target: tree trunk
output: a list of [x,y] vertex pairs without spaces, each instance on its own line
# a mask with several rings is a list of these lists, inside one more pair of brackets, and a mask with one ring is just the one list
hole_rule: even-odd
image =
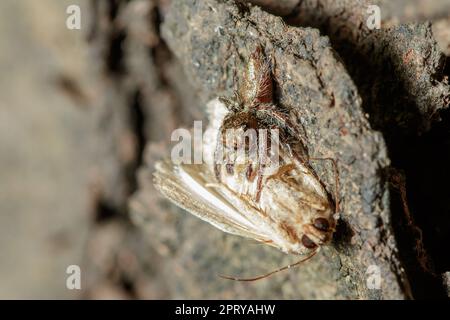
[[[123,231],[123,242],[110,250],[127,253],[136,264],[116,263],[114,281],[128,282],[128,293],[138,297],[161,298],[400,299],[447,296],[450,257],[445,253],[450,242],[450,205],[447,200],[450,118],[447,110],[450,98],[445,56],[435,40],[430,22],[404,24],[412,18],[404,13],[404,5],[392,6],[389,1],[374,1],[381,9],[383,20],[382,30],[369,30],[366,26],[368,1],[346,0],[315,0],[253,1],[264,8],[241,2],[212,0],[128,1],[93,1],[92,27],[89,38],[102,82],[106,80],[98,105],[99,131],[105,143],[99,157],[105,161],[97,208],[98,213],[113,212],[114,222]],[[338,161],[340,184],[340,218],[332,242],[322,248],[314,258],[298,267],[250,284],[224,280],[216,275],[254,276],[296,261],[298,257],[286,255],[274,249],[220,231],[172,205],[155,191],[152,182],[153,164],[170,154],[171,131],[179,127],[191,128],[194,120],[206,120],[204,107],[207,101],[218,96],[232,96],[241,77],[245,60],[258,44],[274,62],[275,104],[291,108],[306,134],[309,154],[313,157],[331,157]],[[312,165],[331,194],[334,188],[332,167],[319,162]],[[90,283],[90,292],[94,297],[99,279],[109,275],[90,262],[90,268],[98,271]],[[424,18],[446,21],[435,8]],[[436,28],[441,44],[450,44],[450,38]],[[446,2],[436,1],[436,8]]]

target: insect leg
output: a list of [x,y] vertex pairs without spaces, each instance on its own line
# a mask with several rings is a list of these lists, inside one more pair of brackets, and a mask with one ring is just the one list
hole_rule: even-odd
[[292,264],[290,264],[270,272],[256,277],[250,278],[238,278],[230,276],[219,275],[220,278],[237,281],[248,282],[254,281],[266,278],[276,273],[295,267],[308,260],[312,258],[318,251],[318,248],[311,253],[311,254],[304,258]]
[[[227,141],[225,135],[227,129],[235,129],[247,125],[250,116],[248,112],[242,111],[235,113],[229,113],[224,119],[219,129],[217,140],[217,144],[214,153],[214,173],[217,181],[221,181],[220,177],[220,173],[221,165],[223,164],[225,147],[230,147],[226,145]],[[225,138],[225,144],[223,143]],[[218,152],[221,150],[223,152]]]
[[331,161],[331,162],[333,166],[335,177],[335,196],[334,194],[335,200],[335,213],[338,213],[339,211],[339,197],[340,191],[339,178],[339,174],[337,165],[337,161],[333,158],[309,158],[309,160],[318,161]]
[[291,134],[297,138],[301,138],[302,135],[296,127],[292,122],[288,115],[284,113],[277,110],[277,107],[271,104],[260,104],[257,108],[258,112],[268,116],[272,120],[276,123],[279,127],[287,129]]
[[286,173],[296,168],[296,165],[294,164],[286,164],[288,165],[283,165],[277,172],[272,175],[269,176],[266,180],[279,178]]
[[295,147],[293,151],[293,155],[302,163],[307,163],[308,159],[308,153],[304,143],[306,134],[299,129],[298,126],[294,125],[288,115],[282,112],[278,111],[274,105],[268,104],[262,104],[257,107],[257,112],[261,115],[263,115],[267,118],[272,122],[272,127],[274,123],[276,128],[282,128],[285,133],[290,137],[290,144]]

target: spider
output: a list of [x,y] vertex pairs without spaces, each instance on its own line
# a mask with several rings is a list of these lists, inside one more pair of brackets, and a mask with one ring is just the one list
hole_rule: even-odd
[[[217,180],[221,182],[221,168],[223,163],[226,163],[226,171],[230,174],[232,174],[234,166],[232,159],[224,159],[222,148],[227,145],[226,136],[226,130],[239,128],[248,129],[255,129],[258,136],[259,134],[258,129],[277,129],[284,148],[289,148],[288,152],[293,156],[303,163],[307,163],[309,158],[303,139],[303,134],[291,120],[287,110],[281,109],[275,105],[273,101],[274,95],[274,86],[271,69],[274,59],[271,64],[265,57],[261,46],[257,46],[249,59],[244,75],[243,80],[233,98],[220,97],[219,99],[227,108],[229,112],[225,117],[219,130],[218,135],[216,149],[214,153],[214,173]],[[259,159],[257,169],[252,171],[253,174],[249,174],[250,177],[258,175],[258,189],[256,195],[256,200],[258,201],[261,193],[262,183],[262,175],[264,168],[264,159]],[[235,151],[237,147],[235,143],[232,147]]]
[[[249,58],[245,74],[237,92],[232,99],[220,98],[221,104],[214,100],[211,105],[210,132],[206,140],[209,150],[213,150],[213,159],[208,158],[207,166],[189,165],[179,165],[169,162],[160,162],[155,173],[155,184],[164,195],[180,206],[225,232],[253,239],[276,248],[286,253],[304,256],[301,260],[261,276],[250,278],[222,277],[239,281],[254,281],[298,265],[311,258],[319,251],[320,247],[329,241],[334,233],[339,210],[338,191],[338,174],[335,160],[330,158],[309,158],[304,136],[299,126],[294,124],[288,109],[277,106],[274,102],[274,84],[269,61],[264,57],[262,49],[259,45]],[[335,202],[331,199],[325,187],[309,164],[311,160],[332,160],[335,171]],[[233,136],[232,144],[228,143],[228,128],[235,132],[240,130],[253,131],[255,135]],[[267,142],[277,134],[277,161],[273,161],[274,145]],[[251,145],[246,142],[256,135],[258,139],[258,143]],[[258,151],[257,156],[249,159],[254,151]]]

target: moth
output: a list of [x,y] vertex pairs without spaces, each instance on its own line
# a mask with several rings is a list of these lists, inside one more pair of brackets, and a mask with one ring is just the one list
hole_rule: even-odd
[[[335,190],[339,189],[336,162],[331,158],[315,159],[309,157],[304,136],[299,128],[292,120],[289,110],[276,105],[274,101],[274,85],[271,63],[264,55],[262,47],[258,47],[248,59],[244,75],[233,98],[219,98],[211,101],[206,105],[209,116],[209,126],[204,136],[204,162],[200,164],[177,164],[167,160],[155,163],[154,185],[163,195],[180,207],[224,232],[252,239],[276,248],[288,254],[302,255],[302,259],[294,263],[258,277],[248,278],[222,277],[240,281],[253,281],[297,265],[309,259],[317,253],[321,246],[330,240],[335,229],[339,210],[336,190],[334,201],[309,163],[314,160],[328,160],[333,163],[335,171]],[[256,135],[256,143],[249,144],[249,135],[241,134],[251,129]]]

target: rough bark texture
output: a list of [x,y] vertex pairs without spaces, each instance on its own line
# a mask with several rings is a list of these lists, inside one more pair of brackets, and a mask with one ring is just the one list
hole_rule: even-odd
[[[445,57],[437,45],[432,33],[430,23],[393,24],[392,19],[385,22],[386,27],[379,30],[371,30],[365,25],[368,18],[367,9],[372,2],[351,0],[335,1],[303,0],[286,19],[290,24],[316,27],[330,37],[334,47],[340,54],[359,89],[364,101],[364,109],[371,114],[371,122],[374,127],[382,129],[393,126],[415,133],[429,129],[432,121],[439,118],[439,113],[450,101],[450,93],[447,80],[444,79]],[[392,12],[383,7],[390,7],[389,2],[379,1],[382,12]]]
[[[260,298],[397,299],[445,296],[450,262],[441,254],[449,240],[449,204],[445,202],[446,190],[443,186],[450,173],[445,165],[450,157],[448,143],[449,120],[446,111],[450,95],[446,75],[445,58],[434,39],[430,24],[399,24],[401,14],[393,9],[388,25],[381,30],[370,31],[365,28],[367,1],[254,1],[284,19],[242,2],[208,0],[150,1],[95,1],[94,23],[90,37],[102,75],[107,79],[99,103],[100,132],[107,142],[104,147],[105,171],[101,173],[97,211],[99,215],[98,236],[93,237],[91,246],[105,252],[101,258],[92,253],[89,264],[93,274],[90,294],[94,297],[104,296],[105,288],[121,287],[116,296],[160,298]],[[152,184],[151,174],[155,161],[169,155],[170,133],[177,127],[191,127],[194,120],[205,119],[203,112],[206,101],[220,95],[231,96],[242,73],[245,60],[257,45],[262,45],[267,56],[273,57],[277,104],[291,107],[307,134],[309,154],[314,157],[333,157],[339,161],[341,218],[332,243],[324,247],[315,258],[297,268],[254,283],[239,283],[220,279],[216,274],[257,275],[292,262],[298,258],[241,238],[225,234],[171,205],[158,194]],[[331,194],[333,190],[332,169],[323,163],[312,163]],[[390,183],[406,178],[412,215],[401,201],[402,193],[390,187]],[[367,282],[371,275],[371,265],[379,268],[382,281],[380,290],[369,289]],[[110,261],[110,269],[101,268],[105,261]],[[442,32],[441,45],[449,44]],[[138,182],[133,174],[140,167]],[[424,230],[421,239],[418,227]],[[391,164],[405,172],[392,169]],[[378,1],[383,11],[384,2]]]
[[[449,114],[448,107],[450,100],[448,80],[448,61],[435,41],[430,23],[399,24],[395,17],[405,16],[406,5],[394,5],[387,1],[377,1],[383,12],[391,12],[390,20],[385,21],[382,30],[368,31],[365,27],[367,16],[366,9],[370,2],[349,0],[337,1],[320,1],[310,0],[300,2],[296,9],[285,19],[291,24],[317,27],[324,34],[329,36],[333,46],[343,60],[363,99],[363,109],[370,115],[369,120],[372,127],[381,131],[388,149],[388,153],[394,167],[404,170],[407,185],[408,200],[414,217],[405,219],[404,210],[395,197],[390,205],[400,251],[410,278],[414,278],[412,289],[416,297],[429,297],[426,290],[438,297],[445,295],[439,275],[450,267],[448,255],[443,255],[442,251],[449,242],[450,208],[445,199],[446,182],[450,175],[446,164],[450,158],[448,151]],[[405,226],[413,224],[412,219],[423,229],[422,241],[417,231],[409,232]],[[444,8],[445,2],[437,1],[429,4],[429,8]],[[417,265],[427,265],[433,275]]]

